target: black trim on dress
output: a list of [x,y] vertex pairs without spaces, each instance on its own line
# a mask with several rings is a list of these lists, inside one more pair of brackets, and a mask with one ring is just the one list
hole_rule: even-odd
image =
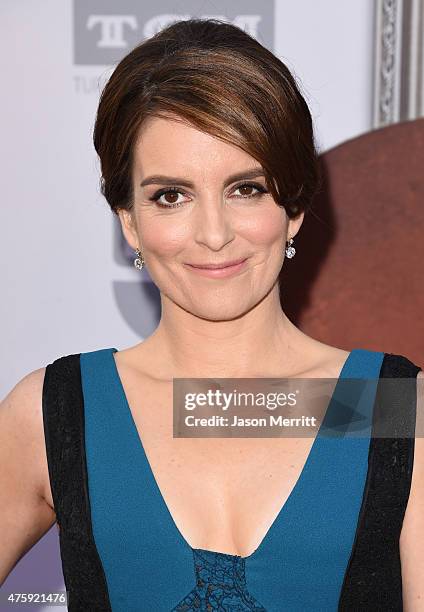
[[[403,612],[401,565],[399,545],[399,540],[410,491],[414,454],[417,392],[415,379],[410,385],[384,385],[383,378],[415,378],[421,369],[404,356],[385,353],[381,367],[375,402],[368,460],[368,471],[352,551],[345,574],[338,608],[339,612],[359,611],[364,612]],[[404,432],[409,437],[384,437],[384,423],[388,427],[386,432]]]
[[63,356],[47,366],[43,387],[43,421],[51,489],[59,530],[60,551],[65,585],[68,592],[68,611],[73,612],[112,612],[105,574],[96,546],[92,530],[85,448],[84,403],[83,397],[79,354]]

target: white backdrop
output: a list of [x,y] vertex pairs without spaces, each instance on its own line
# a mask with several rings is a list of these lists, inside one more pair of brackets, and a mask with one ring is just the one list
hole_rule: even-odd
[[[52,361],[59,356],[113,346],[121,350],[136,343],[153,330],[159,318],[157,294],[144,270],[141,276],[132,265],[131,251],[125,250],[116,221],[98,190],[99,167],[91,140],[99,90],[97,82],[110,73],[110,65],[75,64],[76,48],[85,35],[99,38],[99,30],[83,31],[88,22],[74,19],[78,9],[95,13],[136,13],[140,29],[131,31],[132,40],[143,31],[141,4],[148,13],[198,16],[222,14],[233,20],[235,14],[255,14],[265,39],[258,39],[277,54],[296,73],[313,115],[319,147],[323,151],[371,129],[372,115],[374,4],[372,0],[305,0],[202,2],[181,2],[126,0],[2,0],[0,9],[1,23],[0,49],[2,83],[0,156],[2,173],[1,242],[2,298],[0,302],[2,363],[0,384],[2,397],[27,373]],[[55,527],[14,568],[1,590],[25,590],[29,584],[64,589]],[[132,47],[117,49],[122,57]]]

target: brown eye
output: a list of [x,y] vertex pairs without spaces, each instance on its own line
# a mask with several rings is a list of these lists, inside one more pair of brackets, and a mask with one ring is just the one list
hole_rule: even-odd
[[178,195],[180,194],[171,191],[164,194],[163,195],[164,199],[165,197],[165,203],[173,204],[178,201]]
[[[262,185],[254,183],[244,183],[237,186],[234,190],[241,192],[241,195],[237,195],[234,197],[244,199],[254,198],[258,197],[267,192],[267,191]],[[252,189],[257,191],[252,193]]]
[[[185,203],[182,201],[178,201],[178,195],[185,195],[183,191],[175,187],[170,187],[158,191],[148,200],[155,202],[159,206],[166,208],[173,208],[178,207],[183,205]],[[164,201],[160,201],[160,199],[165,197],[168,198]]]
[[[239,188],[243,196],[246,196],[253,195],[248,191],[251,190],[254,188],[250,185],[244,185]],[[247,189],[247,194],[246,192]]]

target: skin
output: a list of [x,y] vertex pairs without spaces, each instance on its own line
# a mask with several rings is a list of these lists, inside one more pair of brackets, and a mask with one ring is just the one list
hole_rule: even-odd
[[[182,375],[241,376],[284,371],[289,375],[311,366],[327,347],[306,336],[291,323],[281,309],[276,281],[283,262],[286,239],[295,236],[303,220],[303,214],[290,221],[283,208],[276,205],[269,192],[258,198],[242,198],[240,194],[253,194],[258,191],[252,187],[240,192],[235,184],[222,188],[229,174],[250,170],[260,165],[250,155],[188,125],[172,120],[154,118],[145,123],[135,148],[133,173],[134,209],[130,212],[120,209],[119,214],[124,235],[131,248],[142,250],[149,273],[161,293],[162,317],[157,329],[147,341],[159,350],[163,365],[158,364],[163,378]],[[245,273],[226,279],[201,278],[186,267],[185,263],[220,262],[249,256]],[[140,187],[142,181],[155,174],[185,177],[193,182],[194,188],[182,188],[185,195],[168,193],[159,200],[165,204],[177,201],[181,206],[169,209],[159,207],[149,200],[163,184]],[[255,181],[265,188],[265,179],[259,176]],[[276,352],[280,357],[276,365]]]
[[[290,220],[268,192],[258,197],[245,197],[258,192],[254,187],[240,185],[255,182],[266,189],[264,176],[224,184],[229,175],[258,168],[258,162],[242,150],[171,118],[150,118],[143,127],[135,147],[133,168],[134,210],[118,212],[124,236],[131,248],[142,250],[150,276],[160,291],[162,307],[161,321],[152,335],[138,344],[114,355],[131,409],[159,487],[184,538],[191,546],[247,556],[260,544],[297,481],[312,444],[313,439],[172,439],[172,378],[181,377],[337,377],[348,353],[307,336],[288,319],[281,307],[277,282],[287,240],[299,232],[304,214]],[[9,468],[0,475],[0,496],[8,492],[7,514],[1,518],[7,533],[6,551],[0,563],[0,577],[7,575],[14,563],[55,521],[45,456],[41,418],[41,390],[44,368],[31,373],[10,393],[0,414],[0,461]],[[401,550],[405,608],[408,612],[422,611],[423,592],[419,582],[424,572],[424,451],[421,439],[417,439],[411,492],[402,532]],[[243,273],[227,278],[205,278],[193,272],[185,263],[216,263],[241,257],[249,257]],[[182,203],[176,208],[163,208],[149,199],[166,184],[139,186],[146,178],[157,174],[188,179],[193,185],[185,188],[180,182],[172,182],[182,193],[168,193],[159,197],[162,204]],[[32,450],[23,452],[23,444],[31,441]],[[255,516],[253,521],[251,499],[255,495]],[[196,462],[196,483],[190,468]],[[418,410],[424,403],[421,393],[417,402]],[[184,487],[190,499],[179,494]]]

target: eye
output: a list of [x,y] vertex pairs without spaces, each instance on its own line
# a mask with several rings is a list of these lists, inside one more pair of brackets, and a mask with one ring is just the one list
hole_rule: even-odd
[[[160,198],[170,193],[174,195],[178,194],[183,195],[187,195],[183,191],[176,187],[172,186],[173,187],[164,188],[157,191],[149,200],[155,202],[159,206],[165,208],[175,208],[181,206],[186,202],[183,201],[177,201],[169,202],[160,201]],[[235,191],[247,188],[256,190],[256,193],[244,194],[234,197],[241,199],[248,199],[260,196],[268,192],[261,184],[246,182],[247,183],[242,183],[235,187]]]
[[166,208],[173,208],[181,206],[185,202],[181,202],[176,201],[172,202],[163,202],[159,201],[160,198],[168,193],[185,195],[183,191],[175,187],[168,187],[170,188],[165,188],[157,191],[153,196],[148,199],[154,202],[159,206]]
[[250,193],[239,196],[235,196],[235,197],[240,198],[247,199],[255,197],[258,197],[265,193],[269,193],[267,191],[261,184],[257,183],[253,183],[247,182],[249,183],[243,183],[239,185],[235,188],[236,191],[242,189],[244,190],[245,188],[252,189],[256,189],[257,193]]

